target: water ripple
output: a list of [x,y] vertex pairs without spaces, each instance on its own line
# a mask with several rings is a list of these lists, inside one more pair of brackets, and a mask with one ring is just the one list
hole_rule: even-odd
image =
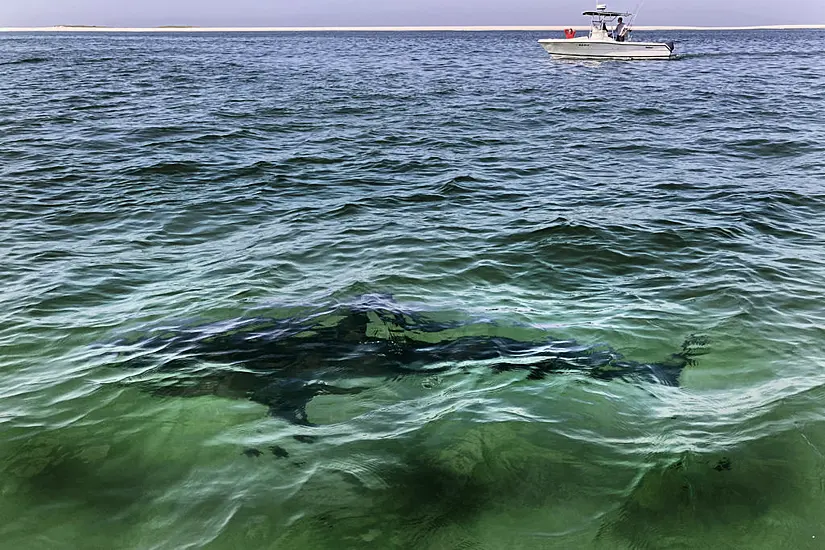
[[[8,34],[0,43],[0,194],[0,283],[0,480],[1,539],[11,546],[162,548],[229,547],[520,548],[807,547],[824,538],[825,420],[823,416],[825,155],[819,51],[825,50],[822,31],[650,32],[644,38],[677,40],[681,54],[674,63],[566,63],[550,60],[536,43],[541,33]],[[274,359],[342,386],[309,401],[306,412],[319,426],[287,422],[245,393],[248,370],[269,368]],[[586,366],[665,364],[690,334],[710,337],[709,352],[684,366],[678,388],[596,375]],[[419,374],[338,379],[345,366],[382,367],[410,340],[418,341]],[[341,308],[354,303],[392,319],[355,343]],[[552,377],[528,368],[565,352],[581,356]],[[286,357],[280,337],[306,326],[297,353]],[[463,356],[468,340],[500,343],[487,356]],[[199,356],[196,351],[217,341],[241,347]],[[526,352],[500,342],[530,343]],[[270,337],[270,347],[248,347]]]

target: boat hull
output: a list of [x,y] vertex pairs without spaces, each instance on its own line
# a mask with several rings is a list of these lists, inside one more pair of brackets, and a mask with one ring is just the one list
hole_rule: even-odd
[[540,45],[554,58],[569,59],[608,59],[625,60],[670,59],[674,54],[674,48],[673,43],[632,42],[600,41],[584,38],[580,39],[544,39],[539,41]]

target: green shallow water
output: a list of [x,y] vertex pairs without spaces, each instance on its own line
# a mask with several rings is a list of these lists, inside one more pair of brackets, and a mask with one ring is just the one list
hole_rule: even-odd
[[[569,63],[549,60],[531,33],[161,34],[7,34],[0,39],[0,284],[0,548],[819,548],[825,538],[824,324],[825,134],[821,31],[652,33],[643,38],[676,40],[681,59],[666,63]],[[317,426],[292,425],[255,401],[202,390],[189,397],[146,391],[127,362],[153,334],[245,334],[242,319],[288,320],[356,301],[372,294],[437,326],[432,358],[418,368],[458,364],[445,372],[367,378],[358,373],[340,382],[366,389],[355,395],[322,395],[310,401],[305,412]],[[708,352],[683,370],[678,388],[636,379],[604,380],[573,371],[529,381],[524,371],[492,372],[487,358],[456,358],[441,344],[496,336],[531,343],[576,341],[586,348],[611,349],[628,361],[651,364],[668,358],[692,333],[709,338]],[[382,358],[361,347],[340,359],[341,333],[290,366],[378,364]],[[146,378],[191,351],[159,347],[146,354]],[[213,357],[196,368],[244,371],[253,361],[221,362]],[[393,332],[379,323],[369,330],[380,340]]]

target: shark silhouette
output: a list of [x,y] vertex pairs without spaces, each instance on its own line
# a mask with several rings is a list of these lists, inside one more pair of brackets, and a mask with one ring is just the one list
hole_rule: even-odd
[[613,350],[546,338],[522,340],[507,335],[519,331],[490,322],[470,323],[435,321],[432,315],[406,309],[384,296],[372,295],[301,316],[283,319],[245,318],[163,332],[143,338],[135,344],[138,351],[124,365],[142,369],[136,381],[156,394],[180,396],[215,395],[249,399],[267,406],[270,414],[296,424],[312,425],[305,410],[311,398],[326,394],[353,394],[364,390],[341,384],[348,379],[370,377],[393,378],[406,375],[431,375],[482,364],[494,372],[525,370],[527,379],[539,380],[550,374],[578,372],[597,379],[635,381],[677,386],[684,367],[695,364],[695,358],[705,352],[707,338],[691,336],[683,343],[680,350],[658,363],[643,363],[627,360]]

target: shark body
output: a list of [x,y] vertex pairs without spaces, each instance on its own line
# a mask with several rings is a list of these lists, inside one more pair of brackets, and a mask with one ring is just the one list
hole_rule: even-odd
[[680,350],[658,363],[644,363],[627,360],[613,350],[584,346],[572,341],[555,341],[549,338],[522,340],[507,335],[494,323],[437,322],[423,313],[407,310],[382,297],[371,297],[314,313],[286,319],[251,318],[167,331],[140,340],[139,348],[144,351],[126,362],[126,366],[141,367],[140,383],[157,394],[183,396],[211,394],[251,399],[268,407],[270,414],[296,424],[312,425],[305,410],[310,399],[322,394],[355,394],[363,389],[349,387],[341,381],[371,377],[393,378],[406,375],[433,375],[464,367],[468,364],[483,364],[493,372],[525,371],[528,379],[539,380],[551,374],[578,372],[597,379],[634,381],[678,386],[681,372],[705,351],[706,339],[692,336],[683,343]]

